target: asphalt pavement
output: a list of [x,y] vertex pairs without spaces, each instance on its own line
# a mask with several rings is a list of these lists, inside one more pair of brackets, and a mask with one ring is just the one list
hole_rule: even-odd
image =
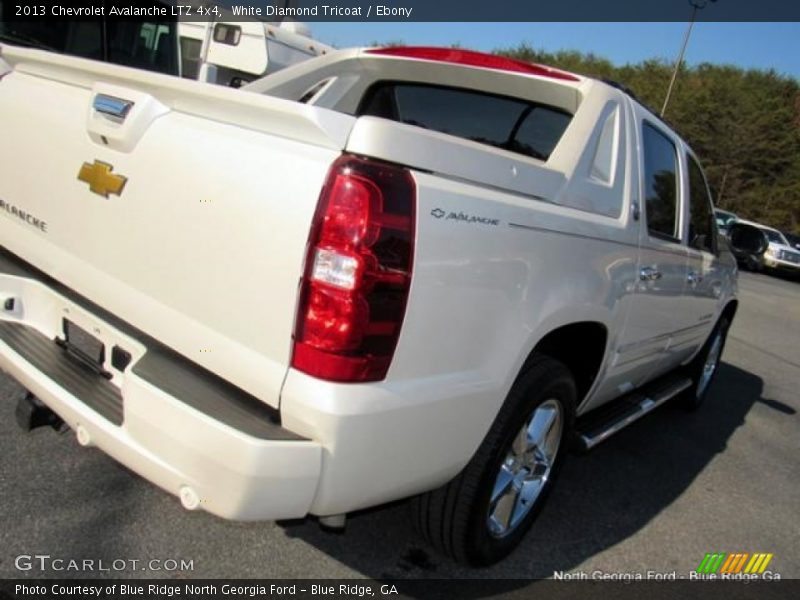
[[[325,533],[314,519],[281,523],[237,523],[182,509],[177,499],[139,478],[96,449],[80,448],[71,433],[59,434],[44,428],[25,434],[14,425],[14,406],[23,389],[3,375],[0,383],[0,578],[56,576],[75,577],[397,578],[512,578],[551,577],[555,573],[688,573],[696,568],[707,552],[773,553],[770,569],[785,578],[800,578],[800,422],[797,412],[800,407],[800,283],[744,272],[740,278],[740,308],[731,330],[722,365],[708,401],[694,414],[666,405],[586,455],[570,456],[545,509],[520,548],[505,561],[489,569],[469,570],[427,548],[410,527],[407,503],[401,502],[352,515],[344,534]],[[94,571],[71,570],[69,560],[92,560]],[[50,559],[17,558],[48,554]]]

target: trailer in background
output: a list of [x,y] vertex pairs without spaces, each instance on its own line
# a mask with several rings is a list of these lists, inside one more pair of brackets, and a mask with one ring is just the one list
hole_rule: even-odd
[[204,22],[181,20],[174,16],[144,17],[139,21],[105,17],[88,20],[58,19],[37,19],[30,16],[17,17],[13,4],[0,0],[0,43],[31,47],[224,85],[237,87],[298,62],[327,53],[331,47],[313,39],[307,24],[295,21],[267,22],[254,20],[246,21],[224,20],[234,18],[229,11],[220,9],[215,12],[215,20]]
[[307,24],[294,21],[272,22],[252,21],[184,22],[178,23],[182,76],[212,83],[237,87],[293,64],[327,53],[331,47],[313,39]]

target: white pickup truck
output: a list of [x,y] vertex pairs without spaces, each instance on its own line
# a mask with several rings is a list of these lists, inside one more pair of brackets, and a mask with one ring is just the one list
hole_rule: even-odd
[[85,446],[94,445],[193,508],[231,519],[284,519],[316,514],[324,525],[342,526],[346,513],[413,495],[414,519],[423,535],[442,551],[467,564],[490,564],[512,551],[538,514],[570,442],[588,449],[673,396],[696,407],[706,395],[737,307],[735,262],[717,237],[708,189],[697,159],[681,138],[628,94],[606,83],[542,66],[461,50],[414,47],[334,51],[235,90],[31,49],[0,48],[0,366],[30,391],[25,407],[56,412]]

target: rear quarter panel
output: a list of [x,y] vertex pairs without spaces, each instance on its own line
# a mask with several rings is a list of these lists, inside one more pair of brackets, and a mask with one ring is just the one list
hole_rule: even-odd
[[[280,402],[285,426],[324,444],[323,469],[313,514],[335,514],[417,493],[446,482],[462,469],[482,441],[527,357],[544,335],[563,325],[585,320],[600,323],[609,330],[608,346],[614,346],[633,295],[638,257],[638,223],[630,216],[626,119],[620,118],[619,158],[613,193],[618,194],[619,209],[613,217],[566,206],[594,189],[586,157],[594,155],[593,136],[613,92],[586,100],[576,128],[569,133],[547,163],[382,119],[358,119],[348,143],[348,151],[412,166],[417,188],[416,244],[411,291],[401,336],[385,382],[355,386],[324,384],[290,369]],[[503,180],[516,182],[514,191],[501,188]]]

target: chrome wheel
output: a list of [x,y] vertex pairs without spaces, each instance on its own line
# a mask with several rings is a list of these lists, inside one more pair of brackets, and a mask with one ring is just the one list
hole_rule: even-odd
[[493,486],[490,499],[487,519],[489,531],[493,537],[500,538],[510,534],[524,520],[536,502],[550,476],[560,445],[564,420],[562,404],[554,399],[548,399],[537,407],[514,438],[504,460],[501,464]]
[[716,334],[701,371],[696,390],[696,394],[698,398],[703,396],[717,368],[719,361],[722,347],[723,337],[723,333],[720,329]]

